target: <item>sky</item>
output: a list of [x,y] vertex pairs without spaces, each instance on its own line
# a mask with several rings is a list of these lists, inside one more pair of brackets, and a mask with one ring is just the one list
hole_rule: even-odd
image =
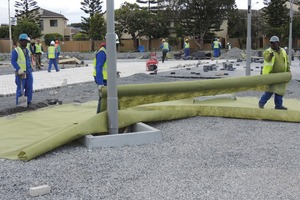
[[[68,24],[75,23],[80,23],[81,21],[81,16],[87,17],[87,15],[80,9],[82,0],[34,0],[36,1],[38,6],[45,9],[64,15],[68,20],[69,18]],[[13,17],[15,13],[14,12],[14,8],[15,0],[4,0],[0,0],[0,6],[1,4],[0,11],[0,24],[4,23],[8,24],[9,20],[8,13],[9,13],[8,8],[8,2],[10,1],[10,13],[11,17]],[[259,9],[263,7],[263,3],[261,2],[264,0],[251,0],[252,9]],[[236,0],[236,3],[239,9],[247,9],[248,5],[248,0]],[[119,8],[121,4],[125,2],[126,1],[130,3],[134,3],[137,1],[133,0],[114,0],[114,4],[115,8]],[[102,9],[104,12],[106,9],[106,1],[109,1],[107,0],[103,0]]]

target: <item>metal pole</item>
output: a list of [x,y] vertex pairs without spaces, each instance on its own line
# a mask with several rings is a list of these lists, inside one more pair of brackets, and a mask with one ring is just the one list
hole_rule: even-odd
[[248,4],[247,21],[247,36],[246,53],[246,76],[250,76],[251,66],[250,67],[251,61],[251,54],[250,56],[251,52],[251,0],[248,0]]
[[118,134],[118,104],[117,91],[116,82],[117,76],[116,65],[117,67],[116,60],[116,39],[115,28],[114,21],[115,23],[114,14],[114,1],[112,0],[106,0],[107,10],[107,32],[106,36],[107,42],[107,50],[108,78],[108,82],[107,91],[108,95],[107,99],[108,121],[108,128],[109,134]]
[[12,50],[12,35],[11,24],[10,9],[10,0],[8,0],[8,11],[9,25],[9,39],[10,43],[9,41],[10,47],[10,53]]
[[289,61],[291,64],[292,59],[291,61],[292,55],[291,55],[292,53],[292,32],[293,16],[293,6],[294,0],[290,0],[290,19],[289,34],[289,39],[288,54]]

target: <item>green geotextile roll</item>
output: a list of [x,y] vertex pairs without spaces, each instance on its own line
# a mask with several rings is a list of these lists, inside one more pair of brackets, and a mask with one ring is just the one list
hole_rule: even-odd
[[[142,84],[123,85],[119,85],[117,89],[118,91],[118,105],[119,109],[124,109],[135,106],[145,104],[190,98],[197,96],[203,96],[221,94],[232,93],[236,92],[249,90],[264,91],[268,89],[270,85],[278,84],[287,83],[291,80],[291,73],[286,72],[284,73],[277,73],[273,74],[252,76],[240,77],[227,78],[221,79],[214,79],[195,81],[173,82],[162,83]],[[101,104],[101,111],[106,110],[107,106],[107,92],[103,90],[103,96]]]

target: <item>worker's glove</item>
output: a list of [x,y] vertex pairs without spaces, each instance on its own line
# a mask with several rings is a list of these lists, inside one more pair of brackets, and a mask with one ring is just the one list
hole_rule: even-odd
[[20,68],[17,72],[19,76],[20,74],[20,76],[24,74],[24,71],[21,69]]
[[104,85],[98,85],[98,90],[100,98],[102,95],[102,90],[104,87]]
[[274,52],[271,52],[270,55],[271,59],[274,55]]

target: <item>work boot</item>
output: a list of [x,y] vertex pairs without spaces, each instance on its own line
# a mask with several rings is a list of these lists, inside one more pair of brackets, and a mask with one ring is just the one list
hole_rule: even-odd
[[283,106],[279,107],[275,107],[275,109],[284,110],[288,110],[288,108]]
[[260,104],[258,104],[258,105],[260,109],[264,109],[264,105]]

